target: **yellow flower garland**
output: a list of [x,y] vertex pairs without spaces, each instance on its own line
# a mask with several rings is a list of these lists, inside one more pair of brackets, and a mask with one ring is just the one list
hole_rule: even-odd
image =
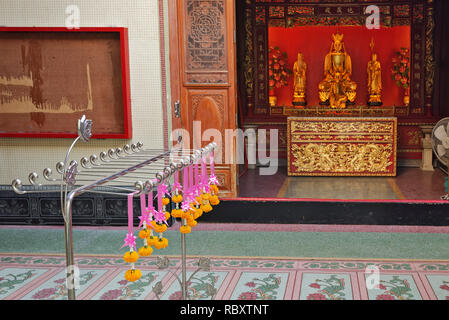
[[[175,206],[170,213],[165,207],[170,203],[170,199],[164,197],[162,201],[165,220],[168,220],[171,216],[175,218],[182,218],[180,232],[186,234],[191,232],[191,228],[196,226],[198,222],[197,220],[205,212],[210,212],[213,208],[211,207],[217,205],[221,202],[218,197],[218,187],[215,185],[210,185],[210,192],[204,192],[199,196],[195,197],[196,203],[192,203],[189,210],[186,212],[178,207],[183,200],[183,196],[176,190],[171,199]],[[124,262],[131,263],[131,268],[125,272],[125,279],[132,282],[140,279],[142,275],[140,270],[134,268],[134,263],[138,260],[139,256],[145,257],[150,256],[153,252],[153,247],[156,249],[162,249],[168,247],[168,239],[161,235],[168,229],[165,223],[159,224],[152,220],[150,230],[144,221],[143,226],[139,233],[139,238],[144,239],[144,244],[136,253],[132,248],[123,255]],[[158,233],[160,237],[153,235],[153,231]]]
[[142,275],[140,270],[138,269],[130,269],[125,272],[125,279],[131,282],[133,282],[140,279]]
[[140,230],[139,234],[139,238],[144,239],[149,237],[150,235],[150,231],[148,229],[144,228],[145,229]]
[[138,255],[135,251],[127,251],[123,256],[124,261],[128,263],[133,263],[137,261],[139,256]]
[[147,238],[148,245],[153,246],[154,246],[154,244],[158,239],[158,237],[152,235]]
[[152,254],[153,250],[151,247],[152,246],[145,246],[141,247],[138,251],[138,254],[141,256],[145,257],[146,256],[150,256]]
[[191,231],[191,227],[187,225],[183,226],[180,227],[180,232],[184,234],[190,233]]

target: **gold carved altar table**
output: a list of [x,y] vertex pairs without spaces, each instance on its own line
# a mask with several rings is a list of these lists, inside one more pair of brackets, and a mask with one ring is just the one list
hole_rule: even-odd
[[288,117],[287,122],[288,154],[288,176],[396,176],[397,138],[397,119],[393,117],[366,118],[362,117]]

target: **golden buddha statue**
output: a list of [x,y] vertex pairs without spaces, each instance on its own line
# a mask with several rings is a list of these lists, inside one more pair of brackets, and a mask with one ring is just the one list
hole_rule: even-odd
[[[382,105],[381,98],[382,83],[381,80],[381,65],[377,58],[377,53],[372,52],[372,57],[367,66],[368,81],[367,86],[368,84],[368,106],[378,106]],[[370,45],[372,51],[374,46],[374,41],[372,38]]]
[[298,53],[297,60],[294,64],[293,67],[294,82],[293,87],[294,88],[292,104],[296,106],[305,106],[306,104],[305,94],[306,88],[306,75],[307,65],[303,59],[303,55],[300,53]]
[[332,34],[333,42],[331,46],[330,52],[326,55],[324,65],[324,79],[318,84],[320,104],[326,105],[330,105],[331,108],[345,108],[347,104],[354,104],[356,93],[357,84],[350,79],[352,72],[352,67],[350,55],[346,52],[343,41],[343,34]]

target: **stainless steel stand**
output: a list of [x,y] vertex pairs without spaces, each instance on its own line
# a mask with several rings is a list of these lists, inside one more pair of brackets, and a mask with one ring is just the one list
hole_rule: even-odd
[[[61,175],[61,179],[51,178],[52,170],[46,167],[43,171],[43,176],[48,183],[60,182],[61,209],[64,220],[64,229],[65,239],[67,287],[69,300],[75,300],[75,264],[73,250],[72,215],[72,204],[76,196],[87,192],[127,196],[130,192],[135,192],[135,196],[152,191],[154,187],[170,178],[172,174],[190,164],[199,155],[208,153],[217,146],[213,143],[200,150],[190,150],[175,148],[171,150],[153,149],[144,149],[142,143],[127,145],[122,148],[110,149],[106,152],[101,152],[99,157],[92,154],[89,158],[85,157],[80,160],[81,168],[79,168],[77,161],[68,162],[70,153],[78,141],[88,142],[92,132],[92,121],[87,119],[83,116],[78,122],[78,137],[74,140],[69,148],[64,161],[56,163],[56,169]],[[12,185],[13,190],[18,194],[50,192],[58,192],[54,190],[44,190],[39,182],[39,175],[35,172],[31,172],[28,177],[31,184],[34,188],[30,190],[24,190],[20,179],[13,180]],[[183,297],[187,299],[186,260],[186,252],[185,235],[183,233],[181,239],[182,262],[182,287]],[[85,182],[83,186],[75,187],[76,182]],[[152,175],[156,175],[154,179],[142,180]]]
[[181,235],[181,257],[182,271],[181,269],[182,277],[182,287],[181,285],[182,296],[184,300],[188,299],[187,281],[186,270],[186,236],[183,232]]

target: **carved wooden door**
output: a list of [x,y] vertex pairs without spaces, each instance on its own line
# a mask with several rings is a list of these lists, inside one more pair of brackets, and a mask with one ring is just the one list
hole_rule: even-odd
[[[217,152],[216,157],[217,162],[215,172],[221,184],[220,193],[222,197],[235,197],[237,193],[237,167],[235,163],[227,163],[226,159],[235,159],[235,142],[232,140],[232,147],[225,148],[225,144],[229,144],[225,137],[225,133],[227,129],[234,131],[236,127],[236,97],[235,24],[234,0],[170,0],[169,5],[170,70],[172,102],[179,101],[181,106],[179,118],[173,117],[173,128],[183,128],[189,132],[191,146],[198,147],[201,139],[201,148],[213,140],[218,144],[221,152]],[[221,140],[218,136],[211,140],[208,133],[215,132],[206,129],[216,129],[216,133],[220,132]],[[230,150],[233,154],[226,154],[226,149]],[[194,142],[194,128],[197,135]]]

